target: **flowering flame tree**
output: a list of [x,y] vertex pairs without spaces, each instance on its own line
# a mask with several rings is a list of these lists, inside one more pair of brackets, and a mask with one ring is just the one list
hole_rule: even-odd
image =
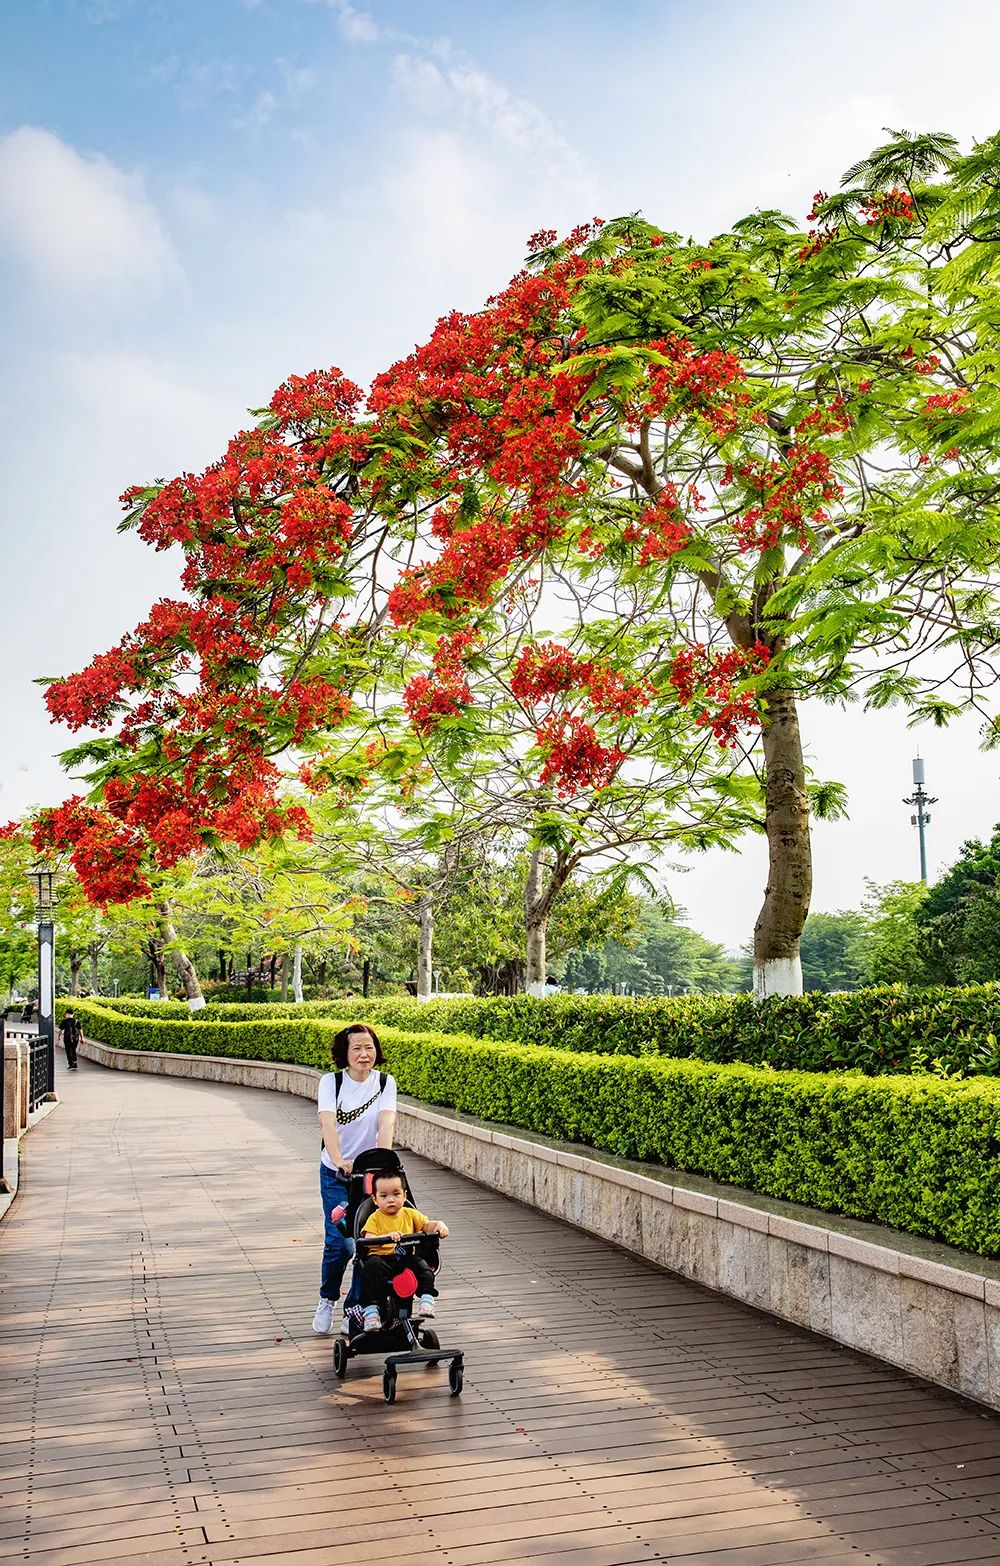
[[[808,234],[778,213],[757,213],[706,245],[692,245],[635,218],[585,226],[563,240],[537,234],[528,268],[479,313],[446,316],[424,344],[376,380],[367,399],[337,372],[289,378],[262,415],[206,472],[126,494],[127,519],[153,547],[183,550],[185,598],[160,602],[136,631],[78,675],[50,684],[46,698],[54,719],[113,731],[70,752],[70,763],[90,765],[98,798],[76,798],[39,819],[36,840],[66,849],[98,902],[141,891],[149,862],[170,866],[202,843],[250,844],[309,822],[283,791],[282,757],[292,757],[305,786],[335,782],[346,801],[364,792],[375,769],[405,790],[462,776],[462,745],[485,767],[515,767],[540,852],[556,831],[582,840],[629,790],[653,790],[658,831],[672,813],[692,840],[732,837],[758,787],[771,867],[754,941],[758,994],[799,989],[798,942],[810,899],[809,792],[798,723],[802,698],[909,704],[915,717],[945,722],[962,701],[986,704],[995,679],[996,470],[996,198],[1000,137],[962,158],[947,136],[897,137],[850,173],[841,193],[817,196]],[[509,614],[532,578],[542,595],[530,626]],[[556,640],[534,629],[559,604]],[[837,794],[821,787],[814,802],[827,809]]]

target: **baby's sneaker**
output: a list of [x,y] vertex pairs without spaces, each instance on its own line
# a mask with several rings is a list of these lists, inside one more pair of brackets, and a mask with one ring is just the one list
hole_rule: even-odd
[[374,1307],[367,1307],[364,1312],[363,1319],[363,1330],[367,1332],[379,1330],[382,1324],[378,1309]]
[[424,1294],[417,1297],[416,1301],[417,1313],[424,1317],[432,1317],[435,1313],[435,1304],[434,1297],[428,1294]]

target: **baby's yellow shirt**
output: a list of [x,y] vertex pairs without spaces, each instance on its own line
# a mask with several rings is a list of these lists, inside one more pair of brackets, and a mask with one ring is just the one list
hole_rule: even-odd
[[[429,1221],[428,1217],[412,1207],[404,1207],[399,1213],[393,1216],[376,1209],[363,1226],[362,1233],[366,1235],[390,1234],[396,1232],[405,1235],[423,1232]],[[391,1255],[393,1250],[392,1245],[365,1248],[369,1255]]]

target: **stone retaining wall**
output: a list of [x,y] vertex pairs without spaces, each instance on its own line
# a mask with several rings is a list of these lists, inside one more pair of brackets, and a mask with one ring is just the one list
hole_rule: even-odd
[[[1000,1264],[874,1225],[836,1217],[656,1166],[637,1164],[400,1098],[398,1144],[445,1167],[605,1239],[685,1277],[1000,1410]],[[122,1050],[84,1040],[79,1053],[103,1066],[289,1092],[313,1100],[320,1072],[308,1068],[210,1057]]]

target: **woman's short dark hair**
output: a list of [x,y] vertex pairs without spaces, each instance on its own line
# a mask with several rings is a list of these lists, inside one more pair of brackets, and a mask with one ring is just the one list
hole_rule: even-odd
[[352,1024],[341,1030],[335,1035],[332,1045],[332,1057],[335,1070],[346,1070],[348,1065],[348,1047],[350,1036],[359,1033],[365,1033],[371,1038],[375,1046],[376,1065],[383,1065],[384,1055],[378,1036],[373,1028],[363,1023]]

